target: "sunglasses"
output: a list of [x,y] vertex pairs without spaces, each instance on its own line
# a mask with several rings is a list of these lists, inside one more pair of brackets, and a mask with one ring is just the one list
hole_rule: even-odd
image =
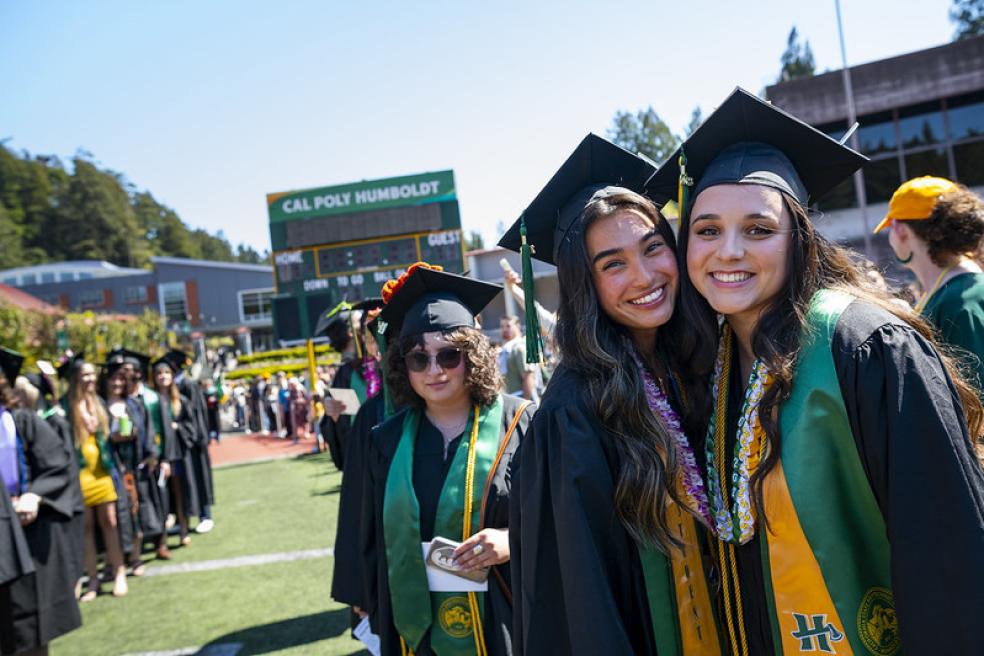
[[458,367],[462,359],[462,351],[460,348],[451,347],[441,349],[433,357],[423,351],[413,351],[404,355],[404,360],[408,370],[415,372],[421,372],[426,370],[432,361],[437,363],[437,365],[443,369],[452,369]]

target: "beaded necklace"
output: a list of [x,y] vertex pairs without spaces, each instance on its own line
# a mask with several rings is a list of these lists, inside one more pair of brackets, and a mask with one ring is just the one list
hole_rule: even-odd
[[715,400],[715,410],[710,419],[706,439],[707,485],[713,520],[713,528],[719,539],[732,544],[746,544],[755,534],[755,519],[750,497],[750,479],[761,461],[766,442],[758,415],[760,403],[766,389],[771,383],[771,378],[763,362],[758,359],[754,362],[745,394],[737,429],[738,433],[734,451],[731,481],[730,508],[723,492],[726,485],[725,468],[725,434],[727,419],[727,401],[733,340],[731,328],[725,323],[715,367],[712,396]]
[[689,508],[698,514],[698,515],[708,527],[713,526],[708,498],[700,472],[697,465],[694,452],[682,430],[679,417],[672,407],[656,380],[636,353],[632,351],[632,356],[642,378],[647,403],[651,411],[660,419],[663,426],[670,434],[678,453],[678,457],[682,471],[682,481],[685,494],[685,500]]

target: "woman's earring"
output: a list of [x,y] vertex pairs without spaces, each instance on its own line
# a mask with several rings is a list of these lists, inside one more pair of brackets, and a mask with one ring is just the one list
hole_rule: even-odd
[[903,259],[893,252],[893,254],[897,262],[901,264],[908,264],[912,260],[914,252],[910,251],[909,256]]

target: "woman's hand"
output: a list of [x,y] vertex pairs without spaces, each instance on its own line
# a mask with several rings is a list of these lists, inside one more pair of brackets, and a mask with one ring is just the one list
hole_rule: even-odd
[[169,479],[171,475],[171,467],[170,463],[166,461],[162,461],[160,465],[161,472],[162,472],[165,480]]
[[36,493],[27,492],[19,497],[15,503],[14,508],[22,526],[25,526],[33,522],[37,517],[41,499]]
[[508,530],[490,529],[485,529],[472,536],[458,547],[453,554],[457,564],[466,571],[472,571],[507,562],[510,558]]
[[345,409],[345,405],[344,402],[329,398],[324,399],[324,406],[325,412],[333,421],[337,422]]

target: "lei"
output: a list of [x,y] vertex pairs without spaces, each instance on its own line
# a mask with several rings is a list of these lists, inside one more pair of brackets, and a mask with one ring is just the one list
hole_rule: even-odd
[[367,398],[372,398],[378,393],[381,387],[381,378],[376,358],[370,356],[363,359],[361,366],[361,371],[363,379],[367,384],[366,394]]
[[632,356],[642,378],[647,403],[653,414],[660,418],[662,424],[670,434],[677,449],[682,472],[682,480],[686,501],[689,507],[697,513],[707,526],[713,526],[712,518],[707,494],[696,461],[694,452],[682,430],[679,417],[656,382],[655,378],[644,365],[636,353],[632,351]]
[[725,324],[715,367],[712,397],[715,401],[715,409],[711,416],[706,437],[707,486],[714,521],[712,527],[720,540],[734,544],[746,544],[755,534],[755,519],[750,497],[750,478],[760,463],[765,444],[765,440],[758,414],[761,399],[771,380],[764,363],[757,359],[754,363],[745,394],[737,429],[738,433],[733,458],[732,481],[729,507],[722,491],[726,483],[724,447],[728,386],[732,348],[732,333],[729,327]]

